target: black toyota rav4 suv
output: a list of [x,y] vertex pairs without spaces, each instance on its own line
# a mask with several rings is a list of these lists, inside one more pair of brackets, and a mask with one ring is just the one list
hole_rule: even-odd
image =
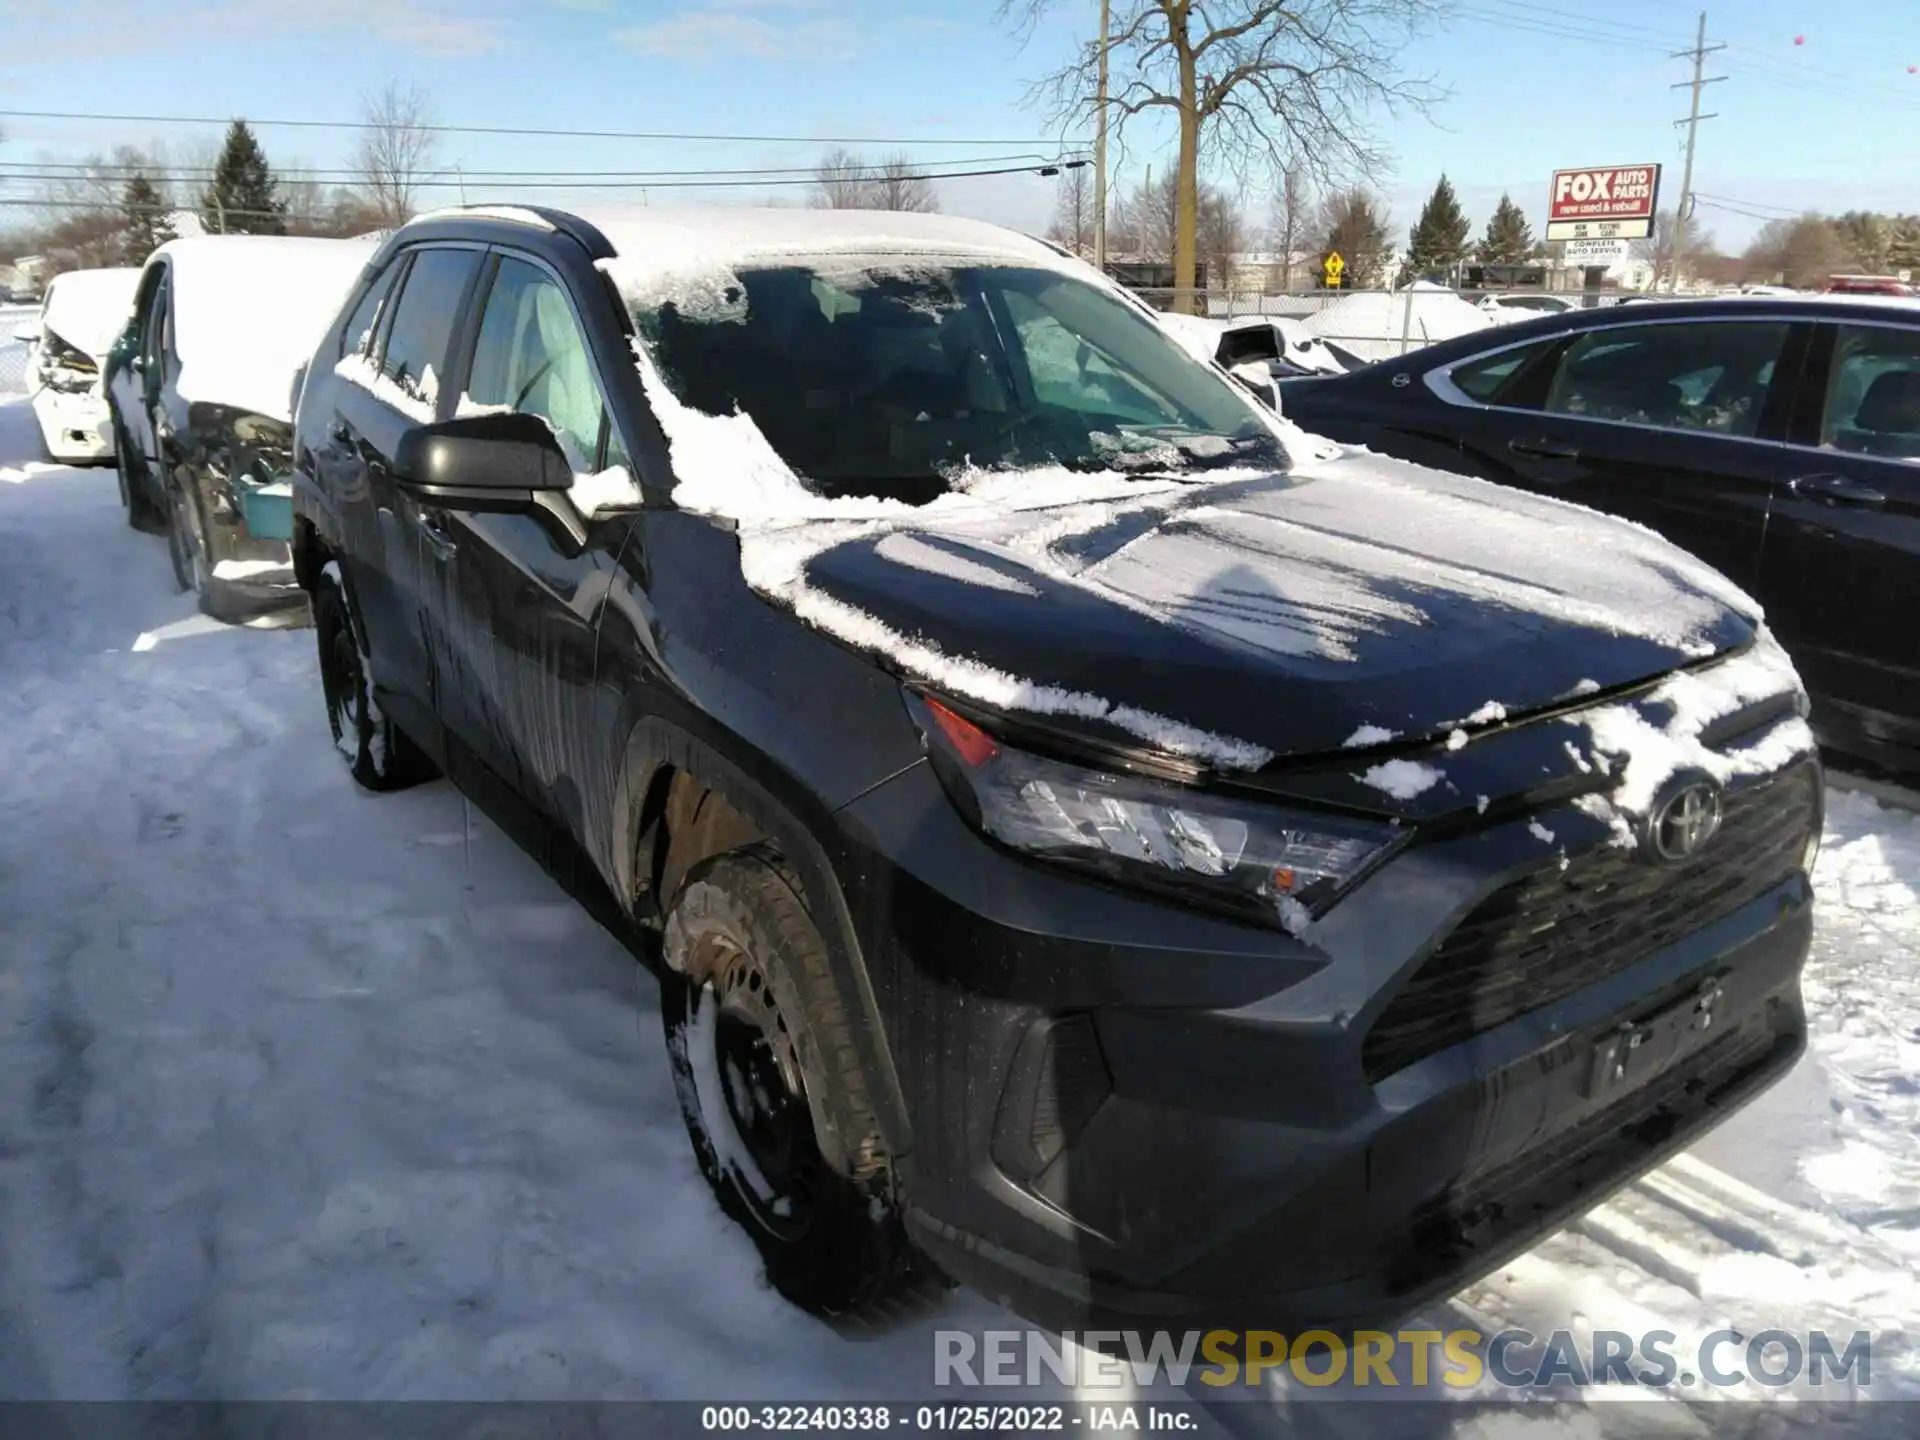
[[353,778],[379,791],[445,771],[657,970],[669,1053],[698,1164],[785,1294],[816,1311],[857,1312],[928,1274],[966,1280],[1048,1324],[1362,1324],[1390,1319],[1483,1273],[1696,1136],[1787,1069],[1804,1043],[1800,987],[1823,791],[1799,682],[1745,596],[1650,533],[1566,505],[1315,442],[1179,347],[1135,300],[1042,243],[969,221],[853,212],[643,211],[621,219],[492,207],[423,217],[383,244],[311,363],[296,417],[295,566],[313,604],[327,714]]

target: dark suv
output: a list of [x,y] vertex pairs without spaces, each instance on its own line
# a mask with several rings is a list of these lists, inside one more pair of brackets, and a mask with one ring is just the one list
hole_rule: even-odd
[[384,242],[310,366],[296,421],[295,567],[313,602],[327,715],[355,779],[385,790],[444,770],[656,968],[673,1070],[699,1165],[786,1295],[818,1311],[859,1311],[927,1272],[969,1281],[1046,1322],[1377,1322],[1461,1286],[1695,1137],[1790,1066],[1804,1041],[1800,989],[1823,786],[1794,672],[1735,589],[1656,536],[1543,499],[1314,444],[1172,341],[1137,300],[1040,243],[971,221],[851,212],[645,211],[621,221],[498,208],[427,216]]

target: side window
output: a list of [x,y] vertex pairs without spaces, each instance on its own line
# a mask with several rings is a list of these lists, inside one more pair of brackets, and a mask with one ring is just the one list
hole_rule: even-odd
[[1755,435],[1775,365],[1784,347],[1788,326],[1783,322],[1705,321],[1658,324],[1592,331],[1581,336],[1564,354],[1544,407],[1552,413],[1740,437]]
[[170,272],[163,270],[143,320],[141,328],[141,352],[148,363],[150,376],[158,377],[163,358],[171,349]]
[[1509,382],[1524,371],[1531,362],[1556,344],[1558,340],[1547,340],[1502,351],[1456,365],[1449,374],[1453,385],[1472,399],[1484,404],[1501,403],[1502,394]]
[[1009,289],[1003,297],[1038,403],[1085,416],[1109,417],[1123,421],[1150,424],[1165,421],[1168,413],[1164,405],[1122,376],[1104,355],[1069,329],[1046,305],[1048,290],[1036,295]]
[[1852,453],[1913,461],[1920,460],[1920,329],[1857,325],[1839,325],[1821,429],[1821,446]]
[[342,357],[350,353],[365,354],[370,352],[386,300],[402,267],[397,259],[384,268],[368,287],[342,331],[340,353]]
[[[544,417],[555,431],[576,473],[596,470],[606,409],[587,345],[563,287],[547,271],[508,256],[500,261],[484,309],[465,400],[479,407],[495,407]],[[607,463],[626,463],[623,456]]]
[[432,248],[419,251],[401,288],[380,361],[381,373],[412,397],[428,405],[437,404],[439,377],[444,373],[452,333],[466,289],[480,257],[476,250]]

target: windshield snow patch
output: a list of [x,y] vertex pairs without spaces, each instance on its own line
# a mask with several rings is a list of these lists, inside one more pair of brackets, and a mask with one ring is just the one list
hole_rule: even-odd
[[1403,759],[1394,759],[1372,767],[1354,778],[1400,801],[1409,801],[1424,793],[1444,779],[1444,773],[1436,767],[1420,762]]

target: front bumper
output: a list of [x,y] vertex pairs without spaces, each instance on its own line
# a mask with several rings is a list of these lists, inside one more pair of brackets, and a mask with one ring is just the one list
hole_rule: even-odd
[[48,455],[57,462],[88,463],[110,460],[114,455],[112,420],[108,404],[103,398],[89,393],[68,393],[43,388],[34,395],[32,405]]
[[[1798,870],[1708,924],[1616,965],[1594,982],[1370,1081],[1363,1055],[1369,1030],[1426,955],[1490,894],[1553,861],[1525,818],[1408,850],[1332,911],[1305,942],[1157,904],[1006,856],[964,827],[924,765],[898,776],[840,812],[851,847],[847,886],[914,1133],[901,1173],[914,1237],[948,1272],[1054,1328],[1101,1326],[1354,1327],[1386,1323],[1468,1283],[1690,1141],[1792,1066],[1805,1041],[1798,980],[1811,935],[1811,890]],[[1596,1075],[1596,1053],[1626,1022],[1645,1030],[1649,1042],[1620,1077]],[[1605,837],[1571,806],[1536,816],[1575,854]],[[1690,1011],[1707,983],[1717,992],[1704,1026]]]

